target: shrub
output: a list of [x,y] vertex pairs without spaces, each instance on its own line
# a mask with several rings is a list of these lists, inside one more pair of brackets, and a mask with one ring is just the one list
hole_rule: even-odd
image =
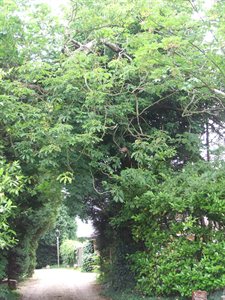
[[97,270],[98,269],[99,261],[99,257],[98,255],[94,253],[89,253],[91,254],[85,254],[83,258],[82,269],[83,272],[92,272]]
[[7,262],[6,258],[2,255],[0,255],[0,281],[6,277],[6,270]]
[[56,245],[48,245],[40,243],[39,244],[39,245],[37,253],[37,263],[36,268],[40,269],[41,268],[45,267],[48,265],[57,265],[57,252]]
[[[217,243],[199,244],[200,242],[189,241],[187,240],[177,240],[172,242],[160,251],[154,253],[150,252],[148,253],[140,252],[132,256],[135,267],[134,268],[138,275],[138,289],[144,291],[148,295],[175,295],[190,296],[193,290],[201,290],[212,291],[225,285],[225,280],[223,267],[225,263],[225,258],[224,254],[225,248],[225,242]],[[199,251],[201,248],[201,254]]]
[[2,285],[4,286],[0,286],[0,298],[1,300],[5,300],[9,299],[9,292],[10,292],[8,288],[6,287],[8,286]]
[[85,272],[92,272],[98,269],[99,263],[99,256],[94,252],[94,248],[93,241],[89,241],[84,248],[83,260],[82,265],[82,271]]
[[9,290],[7,286],[6,285],[2,285],[1,287],[0,285],[0,300],[15,300],[19,299],[19,295],[14,291]]
[[63,264],[72,266],[77,262],[76,251],[77,247],[78,247],[82,244],[74,240],[65,240],[61,243],[63,244],[60,247],[60,253],[62,258]]

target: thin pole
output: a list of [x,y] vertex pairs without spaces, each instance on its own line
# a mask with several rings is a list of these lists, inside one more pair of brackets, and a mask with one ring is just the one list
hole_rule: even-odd
[[210,162],[210,147],[209,132],[209,121],[207,118],[206,127],[206,148],[207,154],[206,152],[207,157],[206,157],[208,162],[209,160]]
[[57,235],[57,259],[58,269],[59,267],[59,238]]

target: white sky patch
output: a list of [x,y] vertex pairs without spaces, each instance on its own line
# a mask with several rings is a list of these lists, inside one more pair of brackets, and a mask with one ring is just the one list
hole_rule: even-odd
[[52,8],[53,12],[55,11],[59,13],[62,13],[62,8],[63,6],[67,6],[69,2],[66,0],[44,0],[42,1],[46,3]]
[[205,12],[211,9],[214,4],[215,4],[217,0],[205,0],[205,1],[203,5],[203,11],[194,11],[193,14],[193,18],[196,19],[204,19],[206,15]]
[[78,227],[77,230],[77,235],[78,239],[80,237],[91,237],[94,233],[94,229],[91,221],[86,222],[88,223],[83,222],[80,218],[76,218],[76,222]]
[[37,3],[43,3],[48,4],[52,11],[54,15],[60,16],[63,15],[63,7],[65,7],[69,4],[69,0],[33,0]]
[[206,0],[204,4],[205,9],[207,9],[207,10],[211,8],[217,1],[218,0]]
[[215,38],[213,32],[210,31],[209,33],[208,31],[204,39],[204,42],[209,43],[211,43],[214,39]]

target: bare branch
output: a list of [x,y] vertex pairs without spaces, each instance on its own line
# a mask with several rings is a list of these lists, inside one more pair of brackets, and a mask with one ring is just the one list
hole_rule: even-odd
[[136,117],[139,129],[140,129],[140,132],[143,136],[143,132],[140,124],[140,120],[139,107],[138,97],[134,94],[135,98],[136,106]]
[[139,115],[141,115],[147,110],[153,106],[170,97],[179,91],[175,91],[170,94],[162,98],[161,98],[155,102],[152,103],[141,111]]
[[221,96],[225,97],[225,92],[222,91],[217,89],[213,89],[213,90],[216,94],[223,95]]
[[125,57],[130,61],[132,61],[132,58],[126,53],[124,49],[120,47],[116,44],[110,42],[105,39],[101,39],[101,41],[102,43],[113,51],[119,54],[120,55],[118,56]]
[[97,194],[102,195],[108,194],[108,192],[101,192],[97,190],[95,183],[95,179],[93,174],[91,170],[90,171],[92,179],[92,185],[94,190]]

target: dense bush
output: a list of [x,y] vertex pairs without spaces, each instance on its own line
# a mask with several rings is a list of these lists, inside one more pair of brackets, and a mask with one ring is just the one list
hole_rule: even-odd
[[77,262],[77,258],[76,253],[77,247],[81,246],[82,245],[78,242],[74,240],[68,240],[68,239],[63,241],[60,247],[60,253],[63,263],[63,264],[67,265],[72,266]]
[[47,245],[43,243],[39,243],[39,245],[36,253],[37,259],[36,268],[42,268],[47,266],[48,265],[57,265],[57,250],[56,245]]
[[9,288],[8,290],[8,287],[4,285],[0,285],[0,300],[17,300],[19,299],[19,295],[15,292],[10,290]]
[[[187,300],[191,298],[189,297],[183,297],[179,296],[173,297],[175,296],[169,297],[160,297],[160,298],[156,296],[154,297],[146,297],[141,294],[130,290],[120,291],[116,291],[113,289],[108,289],[104,291],[104,295],[108,297],[113,300],[160,300]],[[223,292],[224,291],[220,290],[208,295],[208,300],[217,300],[221,299]]]
[[99,257],[95,251],[94,250],[94,246],[93,241],[88,241],[84,248],[83,254],[82,265],[82,271],[85,272],[92,272],[97,270],[99,265]]
[[207,244],[191,241],[181,239],[170,243],[164,248],[154,254],[150,251],[149,253],[137,253],[133,256],[135,268],[138,275],[138,288],[146,294],[151,295],[175,295],[190,296],[194,290],[202,290],[211,291],[215,290],[219,287],[225,286],[224,272],[223,268],[225,261],[224,255],[225,243],[215,243]]
[[119,241],[118,237],[116,244],[112,245],[109,251],[111,251],[111,258],[103,259],[103,252],[101,251],[102,256],[100,262],[101,269],[101,273],[100,279],[104,282],[106,282],[108,287],[112,289],[121,291],[131,289],[135,287],[135,280],[134,273],[131,269],[130,259],[128,255],[135,252],[135,245],[126,243],[126,241]]
[[146,180],[147,170],[142,178],[133,176],[136,171],[127,171],[122,173],[121,187],[126,196],[123,210],[114,221],[114,226],[120,224],[124,226],[129,220],[133,220],[131,227],[133,238],[137,244],[143,244],[143,248],[130,256],[132,260],[132,268],[136,275],[139,289],[147,295],[177,295],[190,296],[193,290],[203,289],[209,292],[225,286],[225,275],[223,266],[225,262],[224,251],[225,251],[224,234],[225,219],[221,216],[225,210],[224,197],[225,190],[223,182],[225,178],[224,165],[210,164],[203,162],[186,166],[184,170],[172,176],[165,176],[163,181],[158,182],[156,177],[152,174],[153,184],[149,185],[150,179]]
[[9,298],[10,291],[7,286],[2,285],[1,287],[0,285],[0,299],[3,300],[8,300]]
[[7,260],[3,253],[0,253],[0,283],[1,281],[1,280],[6,278],[6,274]]
[[85,254],[83,258],[82,265],[82,271],[85,272],[91,272],[96,271],[98,270],[99,262],[99,256],[95,253],[90,254],[92,253],[88,254]]

